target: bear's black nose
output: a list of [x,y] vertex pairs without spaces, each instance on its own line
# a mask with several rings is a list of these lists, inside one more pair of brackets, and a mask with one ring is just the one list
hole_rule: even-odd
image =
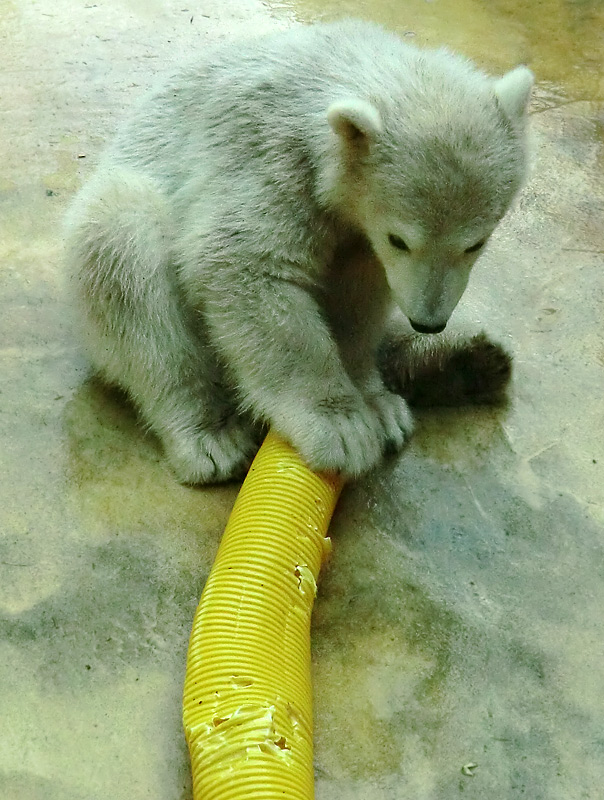
[[427,334],[436,334],[441,332],[446,328],[446,323],[440,325],[434,326],[428,326],[417,323],[412,320],[409,320],[410,324],[416,332]]

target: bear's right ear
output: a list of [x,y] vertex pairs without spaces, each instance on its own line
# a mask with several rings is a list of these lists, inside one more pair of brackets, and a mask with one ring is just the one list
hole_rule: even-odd
[[356,147],[365,147],[382,131],[382,122],[378,111],[370,103],[358,98],[352,98],[335,102],[327,109],[327,119],[331,127],[342,139],[347,144]]

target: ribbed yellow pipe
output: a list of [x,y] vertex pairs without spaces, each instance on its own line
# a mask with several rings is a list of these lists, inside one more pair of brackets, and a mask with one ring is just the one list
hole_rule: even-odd
[[315,474],[307,468],[293,449],[273,433],[269,433],[254,461],[237,498],[196,613],[188,653],[182,714],[191,759],[194,800],[311,800],[314,796],[312,748],[312,698],[310,672],[310,619],[320,567],[331,546],[326,532],[342,485],[339,477]]

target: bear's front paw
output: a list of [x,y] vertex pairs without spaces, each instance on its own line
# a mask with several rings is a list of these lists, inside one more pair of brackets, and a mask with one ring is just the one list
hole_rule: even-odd
[[437,369],[430,370],[429,365],[423,370],[418,370],[410,400],[413,405],[440,405],[459,406],[467,404],[499,404],[504,400],[512,371],[512,359],[502,346],[490,340],[483,332],[468,338],[455,341],[448,351],[445,342]]
[[383,387],[365,396],[370,408],[374,409],[382,426],[384,438],[384,453],[391,455],[398,453],[412,434],[414,426],[413,418],[406,401],[400,396],[392,393]]
[[318,399],[311,403],[293,403],[290,410],[285,409],[273,419],[273,426],[291,442],[312,470],[319,471],[337,472],[349,477],[356,477],[368,471],[378,463],[388,445],[386,433],[376,409],[369,406],[359,394]]
[[482,333],[471,337],[466,345],[451,357],[451,369],[457,372],[462,378],[465,396],[469,402],[480,404],[496,404],[503,401],[512,373],[512,357],[502,346],[488,338],[486,334]]
[[380,352],[380,367],[387,386],[405,397],[411,406],[420,407],[443,406],[461,406],[469,404],[496,404],[504,401],[512,370],[512,358],[502,346],[490,340],[485,333],[468,337],[435,337],[426,341],[420,336],[395,338],[385,343]]

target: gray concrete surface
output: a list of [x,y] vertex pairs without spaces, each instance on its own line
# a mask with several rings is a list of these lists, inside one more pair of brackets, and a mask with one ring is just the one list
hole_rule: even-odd
[[188,761],[180,723],[180,696],[190,621],[237,488],[188,489],[175,484],[154,441],[143,434],[127,406],[90,378],[70,328],[70,312],[63,295],[59,221],[67,201],[93,165],[125,106],[164,68],[212,40],[347,12],[382,20],[420,43],[447,43],[498,71],[526,59],[539,76],[532,114],[536,152],[533,176],[519,204],[481,260],[457,323],[484,326],[515,351],[515,376],[508,408],[423,413],[413,442],[402,457],[345,491],[333,525],[334,555],[316,605],[314,636],[317,800],[516,800],[595,800],[602,797],[604,782],[604,340],[602,322],[604,278],[604,86],[602,75],[604,8],[601,2],[447,0],[367,3],[152,0],[0,0],[0,337],[0,796],[5,800],[189,800]]

